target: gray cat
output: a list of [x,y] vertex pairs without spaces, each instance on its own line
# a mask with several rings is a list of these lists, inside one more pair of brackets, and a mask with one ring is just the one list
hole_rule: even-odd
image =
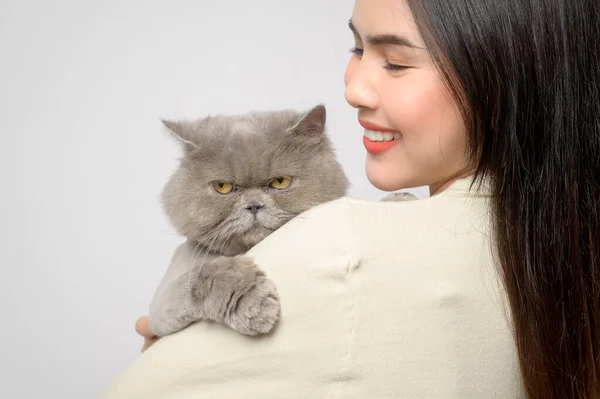
[[290,110],[267,112],[256,112],[234,116],[214,116],[191,122],[163,121],[167,128],[182,144],[184,153],[179,166],[164,189],[162,197],[164,209],[173,225],[188,240],[177,251],[150,305],[150,327],[156,335],[163,336],[176,332],[199,320],[210,320],[227,325],[239,332],[250,335],[269,332],[279,316],[279,299],[274,285],[250,258],[244,255],[248,250],[291,219],[314,206],[343,196],[349,183],[335,157],[331,143],[325,134],[326,110],[321,104],[305,114]]

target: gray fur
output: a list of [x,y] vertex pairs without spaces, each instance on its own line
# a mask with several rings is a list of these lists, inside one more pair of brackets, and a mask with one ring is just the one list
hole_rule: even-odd
[[388,202],[396,202],[407,201],[416,200],[417,198],[416,196],[410,193],[406,192],[393,192],[384,196],[381,201]]
[[[242,333],[251,335],[270,332],[279,315],[279,301],[275,287],[245,253],[252,247],[294,217],[314,206],[344,196],[348,183],[325,132],[326,110],[320,104],[305,114],[291,110],[251,113],[235,116],[219,115],[193,121],[162,121],[182,146],[184,152],[179,167],[165,186],[162,196],[164,209],[173,225],[188,241],[177,252],[151,303],[150,310],[150,326],[157,335],[161,336],[177,332],[193,322],[204,319],[224,323]],[[292,177],[292,182],[288,188],[281,190],[268,187],[272,179],[284,176]],[[238,189],[230,194],[219,194],[212,184],[216,181],[234,183]]]

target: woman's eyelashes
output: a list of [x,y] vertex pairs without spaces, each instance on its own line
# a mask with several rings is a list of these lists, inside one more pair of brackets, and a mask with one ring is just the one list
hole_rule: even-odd
[[388,62],[387,62],[384,68],[391,71],[402,71],[408,69],[409,67],[401,65],[396,64],[392,64]]
[[[384,69],[391,71],[402,71],[408,69],[409,67],[403,65],[388,63],[390,62],[386,62],[385,66],[384,64]],[[359,47],[354,47],[350,49],[350,52],[360,58],[362,57],[364,53],[364,49],[358,48]]]
[[358,56],[358,57],[362,57],[364,50],[357,47],[352,47],[350,50],[351,53]]

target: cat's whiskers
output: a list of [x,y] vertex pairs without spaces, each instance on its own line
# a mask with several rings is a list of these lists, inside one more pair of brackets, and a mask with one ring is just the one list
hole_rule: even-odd
[[[192,287],[192,281],[196,280],[191,276],[196,268],[195,267],[196,262],[201,252],[199,249],[200,248],[200,244],[198,241],[192,253],[195,255],[190,260],[190,265],[188,273],[188,287]],[[193,295],[192,290],[188,288],[189,289],[187,289],[190,302],[194,301],[193,300]],[[198,269],[198,273],[199,275],[199,271]]]
[[212,252],[214,254],[222,254],[225,247],[233,237],[226,231],[222,228],[214,231],[212,241],[205,247],[208,252]]
[[240,219],[239,217],[235,217],[233,218],[228,218],[223,221],[221,228],[223,232],[224,233],[230,236],[235,233],[240,233]]
[[232,237],[230,236],[223,236],[222,244],[220,249],[219,252],[220,253],[222,253],[223,250],[228,243],[229,241]]
[[[191,260],[191,262],[188,274],[188,287],[192,287],[192,282],[197,279],[200,273],[200,268],[196,267],[200,255],[204,252],[204,255],[200,265],[204,264],[210,252],[210,247],[219,236],[219,231],[214,231],[209,233],[207,239],[212,240],[211,244],[207,247],[202,244],[198,241],[195,247],[194,252],[196,252],[194,256]],[[188,293],[190,301],[193,301],[193,292],[189,288]],[[193,272],[196,271],[196,273]]]

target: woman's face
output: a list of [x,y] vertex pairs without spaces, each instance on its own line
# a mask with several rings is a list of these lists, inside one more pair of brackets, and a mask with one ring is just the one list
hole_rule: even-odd
[[381,190],[392,191],[404,188],[429,185],[433,194],[442,190],[454,180],[468,174],[466,166],[467,154],[465,127],[454,100],[446,89],[420,36],[406,1],[396,0],[356,0],[350,26],[353,32],[356,47],[347,67],[345,75],[346,90],[345,95],[349,104],[358,109],[358,118],[365,131],[363,141],[368,153],[366,161],[366,174],[371,183]]

